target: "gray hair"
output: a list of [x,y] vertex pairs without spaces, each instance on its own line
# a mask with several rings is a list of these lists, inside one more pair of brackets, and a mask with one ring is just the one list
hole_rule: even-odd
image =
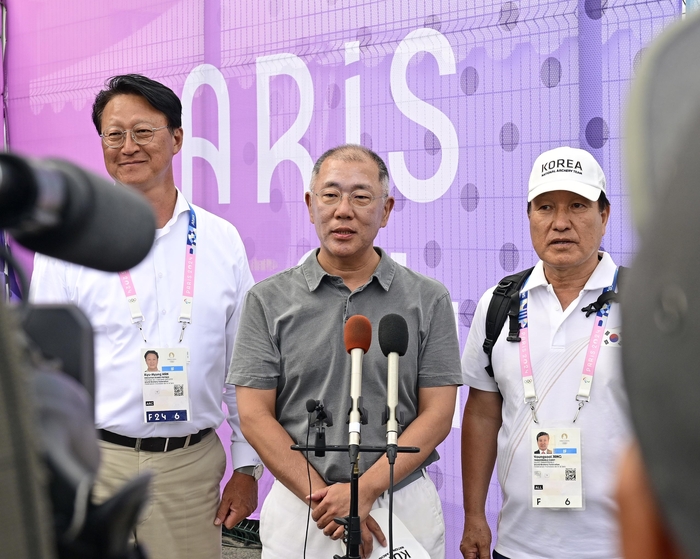
[[309,188],[312,193],[322,165],[325,160],[329,158],[337,159],[347,162],[361,162],[369,159],[378,165],[378,176],[383,195],[389,196],[389,177],[388,170],[384,161],[373,151],[363,146],[356,144],[345,144],[330,149],[320,156],[313,168]]

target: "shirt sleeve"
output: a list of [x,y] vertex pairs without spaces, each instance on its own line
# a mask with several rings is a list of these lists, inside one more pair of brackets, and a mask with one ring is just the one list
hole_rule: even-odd
[[482,347],[486,336],[485,328],[487,311],[492,297],[493,289],[489,289],[482,297],[479,302],[472,321],[462,358],[462,376],[464,384],[477,389],[489,392],[499,392],[498,385],[494,378],[489,375],[485,368],[488,364],[488,358]]
[[[254,279],[250,270],[243,243],[238,234],[234,229],[233,247],[237,256],[233,265],[233,272],[236,278],[238,298],[234,311],[227,322],[226,329],[226,356],[225,363],[229,365],[233,353],[234,341],[237,335],[241,315],[246,293],[254,284]],[[234,469],[239,467],[259,464],[263,463],[251,445],[245,440],[240,427],[240,420],[237,408],[235,386],[226,383],[223,398],[228,410],[227,419],[232,431],[231,436],[231,456]],[[225,377],[227,372],[223,371]]]
[[254,291],[250,291],[246,298],[227,381],[231,384],[261,389],[277,389],[281,368],[281,361],[279,349],[272,336],[263,305],[260,299]]
[[459,358],[459,344],[454,313],[449,293],[446,293],[437,299],[430,320],[430,326],[419,359],[419,369],[418,384],[419,388],[455,385],[462,385]]
[[261,464],[262,462],[257,453],[244,437],[240,427],[240,420],[237,408],[236,399],[236,386],[227,383],[225,386],[224,400],[228,409],[228,413],[227,420],[232,429],[231,440],[231,452],[232,464],[234,469],[244,466]]

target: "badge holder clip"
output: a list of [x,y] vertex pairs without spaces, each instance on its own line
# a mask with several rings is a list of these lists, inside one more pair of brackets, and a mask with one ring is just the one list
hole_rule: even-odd
[[537,397],[526,400],[526,402],[529,406],[530,407],[534,423],[539,425],[539,423],[535,410],[535,405],[537,402]]

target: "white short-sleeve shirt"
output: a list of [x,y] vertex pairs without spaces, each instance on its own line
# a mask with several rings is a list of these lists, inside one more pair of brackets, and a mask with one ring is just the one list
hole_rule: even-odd
[[[500,391],[504,400],[502,411],[503,423],[498,435],[498,479],[503,492],[503,505],[499,521],[497,551],[508,557],[541,558],[542,543],[546,541],[547,557],[561,557],[573,552],[578,559],[610,559],[618,556],[616,508],[614,497],[617,461],[630,436],[627,399],[623,386],[621,363],[621,316],[619,304],[613,303],[610,309],[604,341],[598,359],[589,403],[585,405],[576,423],[582,434],[582,476],[585,504],[584,511],[531,509],[531,429],[536,426],[529,408],[524,402],[518,343],[507,342],[508,320],[494,346],[492,360],[495,375],[492,379],[484,369],[489,360],[481,347],[485,338],[486,313],[493,291],[493,287],[479,300],[462,358],[463,382],[471,387],[486,391]],[[539,425],[544,428],[553,422],[572,422],[577,408],[576,397],[595,314],[587,318],[581,309],[596,300],[604,288],[612,285],[616,267],[610,256],[605,253],[577,299],[564,310],[545,277],[542,262],[537,264],[523,289],[528,290],[528,324],[533,376],[539,401],[536,408]]]

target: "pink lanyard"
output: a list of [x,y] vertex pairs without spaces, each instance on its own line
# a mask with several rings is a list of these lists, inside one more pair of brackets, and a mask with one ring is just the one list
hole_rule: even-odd
[[[575,422],[584,404],[590,401],[590,394],[596,365],[601,347],[611,302],[606,302],[596,313],[592,332],[587,349],[580,385],[576,397],[578,408],[574,417]],[[528,326],[528,290],[523,290],[520,295],[519,314],[518,318],[520,327],[519,334],[520,340],[519,351],[524,394],[524,401],[531,409],[534,423],[539,423],[535,411],[535,404],[538,400],[535,388],[529,345]],[[616,268],[613,284],[603,290],[603,294],[616,288],[618,272]]]
[[[180,315],[178,321],[182,326],[178,344],[182,342],[186,326],[191,323],[192,310],[195,280],[196,246],[196,214],[189,203],[189,215],[185,261],[183,292]],[[120,280],[129,308],[133,325],[137,324],[145,343],[147,343],[142,326],[144,317],[139,305],[135,287],[129,270],[118,273]]]

